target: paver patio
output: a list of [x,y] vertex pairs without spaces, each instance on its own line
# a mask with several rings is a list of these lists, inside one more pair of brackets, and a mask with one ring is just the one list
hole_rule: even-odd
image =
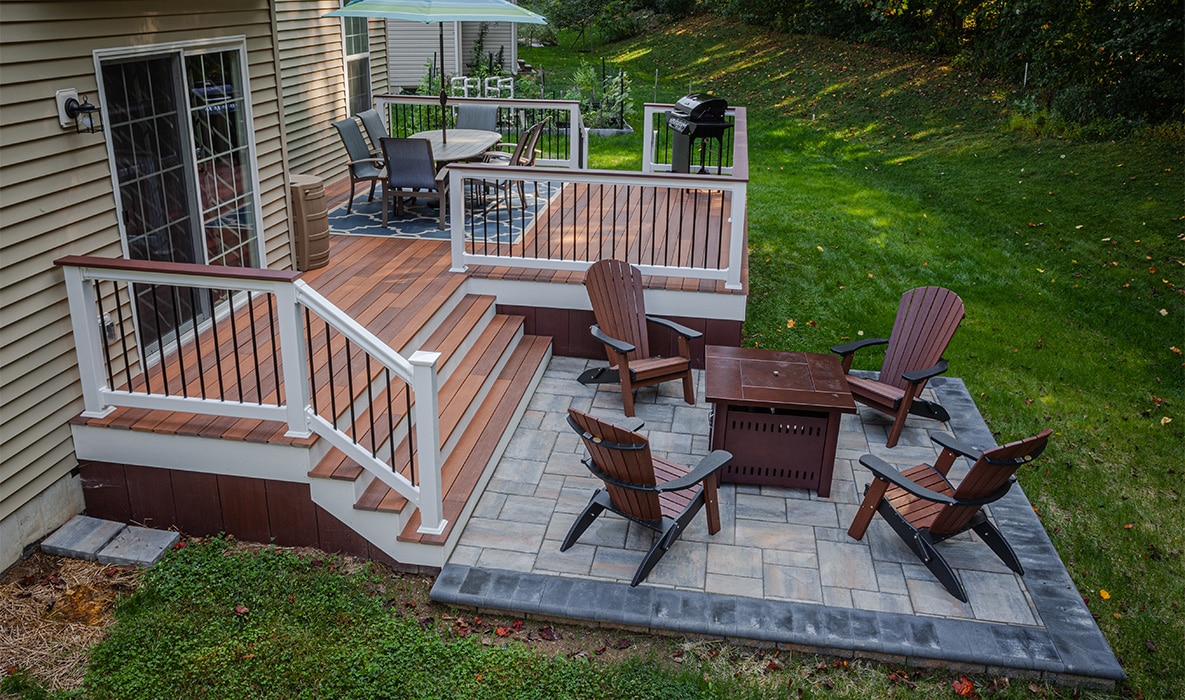
[[[967,588],[969,604],[951,597],[882,519],[876,517],[862,542],[845,534],[871,475],[857,461],[863,454],[873,453],[902,468],[933,460],[938,451],[928,438],[935,431],[950,432],[972,445],[996,444],[960,379],[932,379],[927,392],[955,416],[948,425],[911,417],[897,447],[884,448],[890,419],[867,408],[843,417],[831,496],[825,499],[803,489],[725,484],[720,490],[722,531],[710,537],[702,514],[639,587],[627,585],[653,537],[652,532],[611,514],[603,515],[568,552],[559,552],[560,542],[599,482],[582,466],[583,446],[564,421],[569,406],[612,420],[623,420],[619,390],[615,385],[584,387],[573,379],[595,361],[555,356],[432,593],[435,599],[458,604],[672,633],[703,635],[835,654],[978,671],[1025,672],[1055,680],[1089,681],[1105,685],[1125,677],[1018,485],[989,511],[1016,551],[1027,574],[1018,577],[969,532],[940,546]],[[687,406],[674,383],[638,391],[637,414],[656,454],[692,465],[709,450],[710,405],[703,398],[703,374],[698,372],[696,406]],[[960,459],[952,471],[952,481],[963,476],[970,464]]]

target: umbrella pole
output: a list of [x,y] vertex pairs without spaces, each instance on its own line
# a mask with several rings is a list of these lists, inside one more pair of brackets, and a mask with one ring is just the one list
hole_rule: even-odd
[[445,86],[444,59],[444,41],[443,22],[438,23],[439,28],[440,62],[440,95],[439,95],[441,114],[442,140],[442,144],[447,144],[447,127],[446,108],[447,96]]

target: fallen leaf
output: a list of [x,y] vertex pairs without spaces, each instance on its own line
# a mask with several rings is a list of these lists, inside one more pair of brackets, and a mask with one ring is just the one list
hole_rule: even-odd
[[1157,651],[1156,645],[1150,640],[1144,640],[1144,644],[1148,651],[1153,652]]
[[[606,645],[602,644],[600,647],[594,650],[594,654],[599,655],[603,654],[607,649]],[[677,662],[682,660],[682,652],[677,652],[678,656],[676,658]]]
[[958,695],[966,697],[977,697],[975,691],[975,685],[970,679],[965,676],[961,676],[958,680],[952,682],[952,687]]
[[249,613],[249,609],[245,606],[239,604],[234,607],[234,611],[236,615],[242,616]]
[[807,324],[812,327],[816,327],[818,326],[817,322],[813,320],[808,320]]
[[521,619],[517,619],[512,623],[512,628],[516,631],[521,631],[525,625]]
[[539,631],[540,637],[546,641],[555,641],[558,635],[555,632],[552,627],[548,626],[543,626]]
[[1100,597],[1104,600],[1108,600],[1111,598],[1111,594],[1105,589],[1100,589],[1099,593]]
[[825,251],[823,250],[825,249],[821,246],[817,246],[817,250],[821,252]]
[[613,648],[621,650],[622,649],[626,649],[632,647],[632,642],[627,639],[618,639],[612,643]]
[[1163,309],[1159,310],[1159,314],[1162,316],[1167,316],[1169,312],[1165,309],[1161,308]]
[[498,626],[495,630],[495,634],[501,637],[505,637],[510,635],[512,631],[510,628],[503,626]]
[[786,327],[789,328],[794,328],[796,325],[796,321],[792,319],[788,319],[786,323]]
[[1162,417],[1160,422],[1162,426],[1163,426],[1169,423],[1172,419],[1167,416],[1163,416],[1165,417]]

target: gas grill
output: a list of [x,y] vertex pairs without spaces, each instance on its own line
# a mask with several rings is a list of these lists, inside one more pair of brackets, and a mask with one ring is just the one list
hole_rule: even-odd
[[671,163],[673,172],[690,173],[694,142],[699,141],[699,174],[706,173],[706,149],[709,139],[717,143],[717,174],[721,173],[722,165],[723,137],[734,124],[724,119],[728,105],[726,100],[699,94],[690,94],[679,99],[674,109],[666,111],[667,124],[672,133]]

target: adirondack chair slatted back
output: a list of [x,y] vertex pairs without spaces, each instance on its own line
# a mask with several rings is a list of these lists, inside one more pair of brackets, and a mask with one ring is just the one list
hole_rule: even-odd
[[[609,336],[630,343],[636,349],[626,356],[631,360],[650,357],[641,272],[622,260],[604,259],[593,264],[586,273],[585,283],[598,327]],[[609,352],[609,360],[613,363],[613,353]]]
[[[1032,460],[1044,450],[1053,431],[1047,429],[1034,436],[985,451],[979,458],[959,484],[953,495],[957,500],[985,498],[1004,486],[1022,465]],[[937,535],[962,531],[982,507],[978,505],[945,506],[930,524],[930,532]]]
[[[583,433],[582,440],[594,464],[614,480],[652,488],[656,483],[655,471],[648,443],[642,436],[598,419],[574,409],[569,409],[569,415]],[[639,491],[604,482],[615,508],[640,520],[657,521],[663,517],[659,497],[655,491]],[[608,443],[619,445],[638,445],[640,449],[622,449]]]
[[[904,389],[909,383],[901,376],[904,372],[931,367],[939,361],[964,316],[964,305],[959,296],[950,290],[938,287],[924,287],[908,291],[903,295],[894,324],[880,374],[880,382]],[[923,381],[917,389],[919,394],[924,385]]]
[[526,166],[533,166],[536,160],[536,156],[535,152],[541,133],[550,117],[546,118],[532,126],[521,141],[517,150],[521,149],[517,157],[512,159],[512,164]]

